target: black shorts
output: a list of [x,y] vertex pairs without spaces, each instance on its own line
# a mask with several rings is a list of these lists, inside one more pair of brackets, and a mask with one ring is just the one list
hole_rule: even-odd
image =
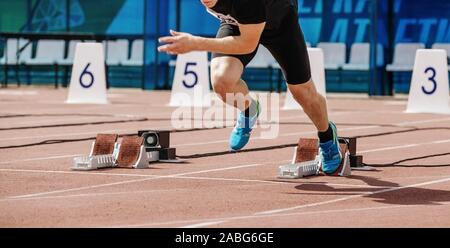
[[[298,15],[296,10],[293,7],[284,18],[279,28],[268,30],[264,30],[259,42],[269,50],[279,64],[282,70],[288,84],[296,85],[308,82],[311,78],[310,64],[306,44],[303,33],[298,22]],[[222,23],[219,29],[216,37],[221,38],[229,36],[239,36],[240,32],[238,26]],[[257,52],[257,49],[251,53],[243,55],[233,55],[213,53],[211,58],[229,56],[239,59],[245,67],[253,59]]]

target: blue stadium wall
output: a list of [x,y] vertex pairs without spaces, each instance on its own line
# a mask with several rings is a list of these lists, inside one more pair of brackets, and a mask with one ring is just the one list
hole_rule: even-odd
[[[213,36],[220,23],[205,11],[199,0],[32,0],[0,0],[0,9],[8,9],[8,11],[0,11],[0,32],[35,32],[40,33],[64,31],[116,35],[142,35],[146,40],[145,52],[146,62],[143,88],[150,89],[169,87],[171,71],[167,71],[167,62],[173,58],[156,52],[156,38],[167,34],[170,28],[205,36]],[[307,40],[314,46],[320,42],[345,42],[349,50],[354,42],[382,43],[385,53],[385,64],[391,63],[394,45],[399,42],[423,42],[428,47],[437,42],[450,42],[450,0],[299,0],[299,20]],[[341,72],[327,72],[328,89],[332,91],[351,91],[368,92],[371,86],[368,81],[373,77],[373,72],[362,75],[347,75]],[[250,71],[244,75],[253,89],[269,89],[271,80],[278,81],[277,74],[270,75],[265,71]],[[138,77],[134,83],[133,78],[116,80],[117,86],[140,87],[142,77]],[[394,84],[408,83],[409,74],[394,80]],[[379,74],[377,84],[386,84],[385,75]],[[377,90],[375,94],[384,94],[389,91]],[[408,89],[406,85],[399,89]]]

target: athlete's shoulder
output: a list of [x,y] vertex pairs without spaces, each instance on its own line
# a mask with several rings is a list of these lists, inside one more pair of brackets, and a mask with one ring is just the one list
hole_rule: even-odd
[[266,18],[266,3],[265,5],[266,0],[233,0],[233,9],[240,24],[247,24],[260,23],[265,22]]
[[267,1],[268,0],[233,0],[233,5],[237,7],[237,6],[242,7],[246,7],[265,6]]

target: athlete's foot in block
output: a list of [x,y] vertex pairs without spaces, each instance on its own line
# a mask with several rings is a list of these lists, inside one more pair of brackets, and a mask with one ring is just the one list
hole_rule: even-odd
[[232,132],[230,136],[229,143],[231,149],[235,151],[242,150],[248,142],[250,138],[252,130],[257,121],[260,111],[259,107],[259,103],[257,101],[256,106],[256,115],[252,117],[246,117],[243,112],[242,114],[241,112],[239,116],[235,127]]
[[332,174],[336,172],[340,165],[342,160],[342,155],[340,151],[339,142],[338,140],[337,129],[334,123],[330,122],[330,125],[333,131],[333,139],[329,141],[324,143],[320,143],[320,154],[322,161],[322,171],[327,174]]

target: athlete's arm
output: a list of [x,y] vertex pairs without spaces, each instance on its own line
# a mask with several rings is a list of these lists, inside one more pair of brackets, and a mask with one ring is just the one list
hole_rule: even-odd
[[165,52],[169,54],[181,54],[193,51],[205,51],[226,54],[247,54],[253,52],[258,45],[260,38],[265,26],[265,21],[264,23],[239,25],[239,29],[241,34],[240,36],[230,36],[222,38],[207,38],[196,36],[186,33],[177,32],[171,30],[170,32],[172,36],[161,37],[159,40],[160,43],[166,43],[166,44],[158,47],[158,52]]

